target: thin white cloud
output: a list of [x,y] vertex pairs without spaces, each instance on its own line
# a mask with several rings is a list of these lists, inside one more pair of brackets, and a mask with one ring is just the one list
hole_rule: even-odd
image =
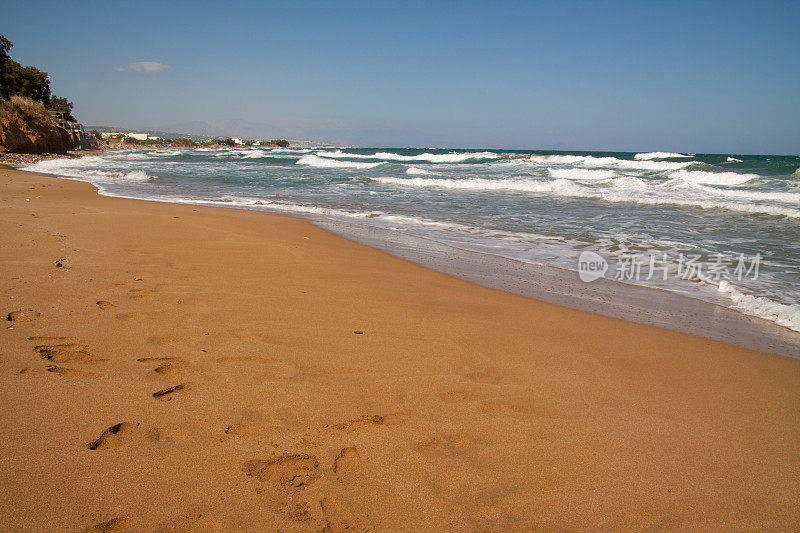
[[119,66],[112,66],[111,68],[116,71],[121,72],[128,70],[143,73],[153,73],[163,71],[170,68],[169,65],[157,62],[147,61],[141,61]]

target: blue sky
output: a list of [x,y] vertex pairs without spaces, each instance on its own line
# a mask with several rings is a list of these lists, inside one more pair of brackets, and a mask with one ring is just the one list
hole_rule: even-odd
[[269,137],[314,138],[365,146],[484,147],[800,154],[800,2],[301,2],[153,2],[24,2],[0,0],[0,31],[15,44],[11,57],[49,72],[54,92],[75,102],[77,118],[86,124],[155,129],[200,121],[257,131]]

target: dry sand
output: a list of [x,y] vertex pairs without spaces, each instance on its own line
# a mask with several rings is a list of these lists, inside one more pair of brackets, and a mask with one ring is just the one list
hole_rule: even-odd
[[353,531],[529,530],[798,529],[800,521],[800,362],[683,334],[571,310],[474,285],[336,237],[302,220],[254,212],[99,197],[91,185],[0,168],[0,279],[4,320],[0,335],[1,450],[0,455],[0,530],[150,530]]

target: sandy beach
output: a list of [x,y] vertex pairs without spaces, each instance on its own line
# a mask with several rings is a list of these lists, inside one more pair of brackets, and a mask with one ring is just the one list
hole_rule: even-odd
[[0,443],[0,530],[273,531],[786,530],[800,528],[800,361],[662,329],[569,309],[472,284],[335,236],[303,220],[251,211],[102,197],[88,184],[0,167],[0,272],[4,325],[0,332],[0,385],[3,437]]

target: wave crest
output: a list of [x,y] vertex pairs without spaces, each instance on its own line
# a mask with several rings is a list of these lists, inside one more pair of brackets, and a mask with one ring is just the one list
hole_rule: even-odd
[[343,159],[378,159],[386,161],[417,161],[435,163],[453,163],[474,162],[482,160],[491,160],[500,158],[500,155],[492,152],[467,152],[442,154],[424,153],[417,155],[405,155],[386,152],[378,152],[374,154],[357,154],[344,152],[340,150],[330,152],[317,151],[315,154],[324,158]]
[[759,178],[760,176],[756,174],[746,174],[731,172],[720,172],[690,171],[680,170],[670,174],[670,177],[694,183],[709,185],[722,185],[727,186],[743,184],[752,180]]
[[690,156],[684,154],[668,152],[650,152],[648,153],[637,153],[634,157],[635,160],[649,160],[660,159],[683,158],[689,158]]
[[320,157],[314,154],[309,154],[302,157],[296,161],[296,164],[304,165],[319,168],[344,168],[365,169],[374,168],[384,163],[381,162],[373,162],[375,163],[344,161]]

